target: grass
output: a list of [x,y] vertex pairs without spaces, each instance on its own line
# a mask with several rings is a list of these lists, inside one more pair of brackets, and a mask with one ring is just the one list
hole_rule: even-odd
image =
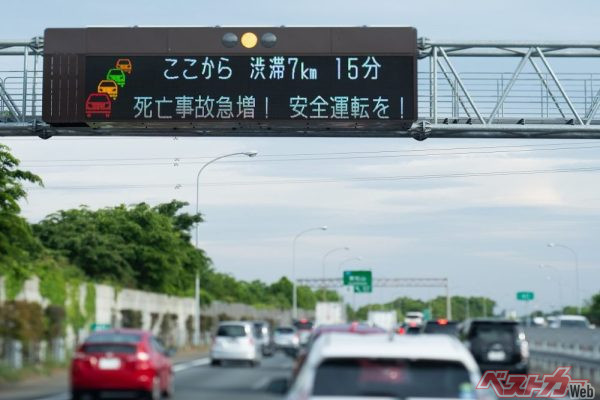
[[67,365],[67,362],[60,363],[52,361],[49,361],[38,364],[32,365],[26,365],[20,369],[16,369],[0,363],[0,386],[9,383],[15,383],[29,378],[49,376],[54,372],[65,369]]

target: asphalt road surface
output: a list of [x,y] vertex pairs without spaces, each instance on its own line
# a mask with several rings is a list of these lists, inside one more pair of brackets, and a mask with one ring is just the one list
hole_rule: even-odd
[[[212,367],[208,364],[209,360],[205,358],[196,360],[175,366],[175,400],[226,400],[279,399],[280,397],[267,391],[267,387],[270,381],[279,377],[287,377],[291,374],[292,360],[284,355],[279,353],[269,358],[264,358],[260,366],[254,368],[239,364],[231,364],[218,367]],[[69,400],[69,393],[63,393],[52,396],[31,398],[33,400]]]

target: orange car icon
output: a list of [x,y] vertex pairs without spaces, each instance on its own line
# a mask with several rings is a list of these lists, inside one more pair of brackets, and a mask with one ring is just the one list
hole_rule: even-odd
[[97,88],[97,92],[100,93],[104,93],[108,94],[111,98],[112,100],[116,100],[118,95],[118,86],[116,82],[112,80],[101,80]]
[[128,74],[131,74],[132,70],[132,64],[130,60],[131,59],[118,59],[116,62],[115,66]]

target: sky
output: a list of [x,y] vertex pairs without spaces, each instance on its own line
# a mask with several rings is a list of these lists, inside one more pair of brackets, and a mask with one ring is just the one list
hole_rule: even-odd
[[[489,296],[499,303],[497,310],[508,309],[524,312],[524,305],[515,300],[515,291],[530,290],[537,294],[531,308],[547,309],[576,302],[574,260],[567,250],[545,246],[549,241],[571,246],[578,253],[582,299],[600,291],[600,256],[597,243],[600,230],[598,172],[517,174],[513,172],[599,167],[600,141],[435,139],[418,142],[411,139],[324,138],[53,138],[46,140],[31,138],[2,138],[26,168],[42,176],[46,188],[30,188],[28,200],[22,204],[24,214],[32,223],[55,211],[85,204],[93,208],[142,202],[156,204],[176,198],[190,202],[190,212],[195,208],[195,175],[203,163],[216,156],[239,151],[257,150],[260,154],[254,159],[230,158],[211,165],[201,177],[200,208],[207,221],[200,227],[199,242],[212,259],[215,268],[241,279],[273,281],[292,272],[292,238],[302,230],[327,224],[328,230],[308,233],[297,242],[297,277],[321,277],[323,255],[332,249],[347,246],[351,250],[334,252],[326,261],[326,276],[341,276],[340,262],[361,256],[345,264],[347,268],[372,269],[375,277],[448,277],[452,294]],[[0,41],[23,40],[42,34],[46,27],[121,26],[359,26],[415,26],[419,35],[438,40],[598,41],[600,2],[574,0],[567,8],[559,2],[537,1],[333,1],[184,1],[156,2],[132,0],[95,2],[70,0],[50,1],[25,1],[4,3]],[[402,295],[428,298],[443,294],[441,289],[394,288],[356,297],[357,304],[389,300]],[[493,65],[461,60],[457,65],[470,73],[488,68],[509,73],[518,60],[495,61]],[[556,60],[558,73],[599,72],[598,65]],[[514,171],[508,175],[451,177],[447,175]],[[13,68],[15,60],[0,60],[0,71]],[[371,179],[394,176],[393,180]],[[555,268],[539,268],[542,263]]]

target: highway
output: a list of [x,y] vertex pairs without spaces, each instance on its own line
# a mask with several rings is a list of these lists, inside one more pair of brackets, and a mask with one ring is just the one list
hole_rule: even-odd
[[[293,360],[279,353],[270,358],[265,358],[259,367],[253,368],[244,365],[234,364],[218,367],[210,367],[208,358],[203,358],[180,364],[174,365],[175,375],[175,400],[224,400],[278,399],[279,397],[267,392],[267,386],[273,378],[289,376]],[[66,392],[49,396],[28,398],[27,400],[69,400],[70,396]]]

